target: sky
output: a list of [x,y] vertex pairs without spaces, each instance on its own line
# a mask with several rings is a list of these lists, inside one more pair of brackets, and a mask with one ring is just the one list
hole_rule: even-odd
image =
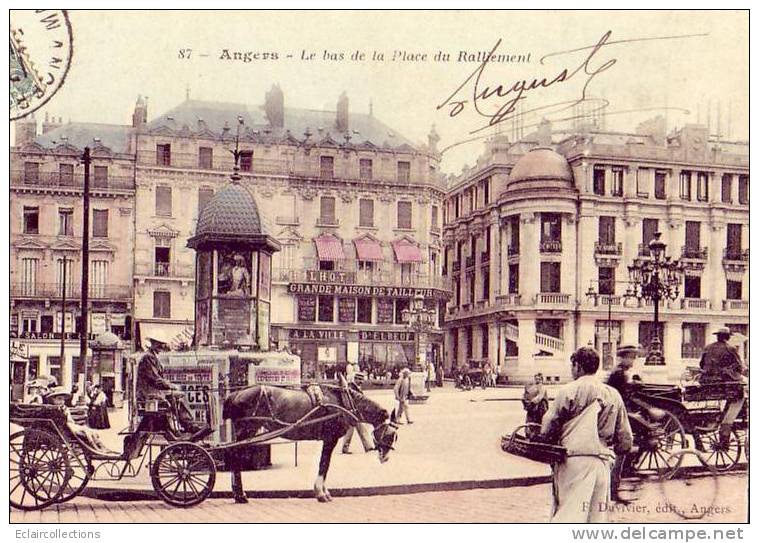
[[[64,87],[36,114],[39,120],[47,113],[76,121],[128,123],[138,94],[149,97],[150,120],[183,101],[187,93],[194,99],[261,104],[271,84],[280,83],[287,106],[334,110],[340,93],[346,91],[352,111],[368,113],[370,101],[375,116],[416,143],[425,141],[433,123],[441,139],[442,171],[454,173],[475,162],[482,149],[482,138],[498,129],[510,135],[512,123],[507,119],[490,128],[490,118],[476,114],[475,105],[489,116],[515,96],[517,91],[473,102],[474,78],[467,80],[481,65],[477,62],[459,62],[460,52],[489,51],[501,40],[497,54],[529,56],[529,62],[490,63],[483,68],[478,89],[508,89],[521,80],[555,80],[564,68],[572,77],[522,94],[522,111],[575,100],[584,95],[607,101],[607,128],[631,132],[640,121],[665,111],[669,129],[711,118],[712,132],[717,133],[717,117],[723,138],[748,140],[748,14],[743,12],[505,12],[168,12],[124,11],[102,12],[70,11],[74,39],[74,58]],[[222,58],[225,49],[230,52],[277,53],[279,58],[239,61]],[[569,115],[552,108],[525,115],[526,131],[543,117],[555,119]],[[544,58],[546,54],[596,45],[609,30],[609,40],[592,53],[587,49]],[[450,116],[455,104],[440,107],[453,94],[452,100],[466,100],[457,116]],[[438,62],[433,58],[438,51],[450,54],[450,62]],[[657,37],[661,39],[612,44],[607,42]],[[365,54],[363,61],[350,59],[356,50]],[[384,61],[371,60],[374,51],[384,53]],[[474,137],[481,138],[466,144],[454,145]],[[342,52],[344,60],[332,60]]]

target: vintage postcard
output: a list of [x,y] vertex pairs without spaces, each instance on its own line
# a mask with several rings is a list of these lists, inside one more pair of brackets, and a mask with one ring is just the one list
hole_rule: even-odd
[[[112,539],[104,524],[299,523],[612,523],[603,539],[676,539],[661,524],[702,523],[683,532],[688,540],[742,539],[748,518],[749,206],[749,11],[163,11],[11,10],[9,14],[9,432],[9,516],[17,539]],[[567,528],[559,537],[581,539],[599,536]]]

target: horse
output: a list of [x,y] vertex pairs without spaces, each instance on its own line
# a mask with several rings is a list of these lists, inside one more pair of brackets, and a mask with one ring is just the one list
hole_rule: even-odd
[[[231,419],[234,431],[235,441],[242,441],[257,435],[260,431],[269,432],[282,431],[281,436],[292,441],[308,440],[323,441],[318,473],[314,486],[315,496],[319,502],[328,502],[332,499],[325,482],[333,451],[339,439],[345,435],[350,426],[359,422],[371,424],[374,428],[373,435],[380,462],[386,462],[397,438],[395,409],[391,414],[351,385],[342,387],[321,384],[315,395],[314,390],[292,389],[263,385],[255,385],[232,393],[225,400],[222,414],[224,419]],[[232,489],[236,503],[248,503],[243,488],[240,468],[232,465]]]

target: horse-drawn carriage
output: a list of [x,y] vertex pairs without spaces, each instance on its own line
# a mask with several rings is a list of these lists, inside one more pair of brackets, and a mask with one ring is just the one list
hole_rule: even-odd
[[[331,387],[315,394],[293,387],[289,388],[266,385],[254,385],[233,390],[220,388],[218,393],[226,396],[224,417],[232,420],[237,439],[222,443],[200,441],[204,436],[189,436],[179,429],[175,401],[170,394],[165,400],[137,401],[133,389],[129,399],[130,425],[119,434],[124,435],[122,451],[110,451],[91,429],[75,424],[65,406],[10,403],[10,423],[21,428],[10,435],[10,505],[16,509],[35,510],[70,500],[80,494],[91,480],[119,481],[125,478],[137,477],[147,463],[154,492],[166,503],[181,507],[193,506],[205,500],[212,493],[218,471],[232,471],[236,499],[243,494],[239,471],[249,469],[245,459],[251,457],[251,451],[280,437],[291,439],[316,439],[324,441],[320,471],[322,496],[329,496],[323,483],[330,462],[324,456],[331,456],[334,445],[350,425],[365,421],[375,426],[375,438],[381,461],[385,461],[396,437],[394,422],[386,411],[354,389]],[[219,424],[210,402],[204,416],[211,427]],[[297,406],[282,410],[293,397]],[[234,409],[228,408],[228,401],[234,396]],[[133,382],[134,371],[129,371]],[[160,451],[153,457],[156,447]]]
[[[691,450],[689,436],[692,436],[695,455],[713,471],[722,472],[732,469],[739,461],[742,451],[748,451],[747,431],[748,427],[748,401],[744,402],[743,408],[732,426],[729,439],[720,438],[720,428],[724,421],[729,402],[744,398],[745,386],[741,383],[718,383],[705,385],[693,384],[683,387],[676,385],[638,384],[633,386],[626,403],[633,433],[634,448],[627,464],[628,471],[641,476],[674,477],[682,466],[685,455],[681,451]],[[504,451],[547,463],[561,458],[562,451],[555,446],[532,442],[520,431],[526,427],[520,427],[515,432],[502,438],[501,446]]]

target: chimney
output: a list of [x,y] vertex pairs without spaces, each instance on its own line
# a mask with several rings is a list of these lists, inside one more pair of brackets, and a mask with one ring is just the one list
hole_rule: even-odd
[[15,136],[14,140],[15,146],[19,147],[31,142],[36,138],[37,125],[35,115],[33,113],[16,121],[15,122]]
[[282,128],[284,125],[284,96],[279,84],[275,84],[266,94],[264,108],[266,116],[271,126],[277,128]]
[[338,132],[346,132],[349,128],[349,100],[344,90],[337,101],[336,124]]
[[551,145],[552,141],[552,125],[550,121],[544,118],[542,119],[537,128],[537,138],[539,146],[546,146]]
[[435,124],[433,124],[430,131],[428,135],[428,148],[432,154],[438,154],[438,144],[440,140],[440,137],[436,130]]
[[138,128],[146,124],[147,120],[147,98],[143,99],[142,95],[138,95],[138,97],[132,117],[132,128]]
[[55,129],[61,126],[60,117],[56,120],[55,116],[51,117],[46,112],[44,121],[42,125],[42,135],[46,134]]

